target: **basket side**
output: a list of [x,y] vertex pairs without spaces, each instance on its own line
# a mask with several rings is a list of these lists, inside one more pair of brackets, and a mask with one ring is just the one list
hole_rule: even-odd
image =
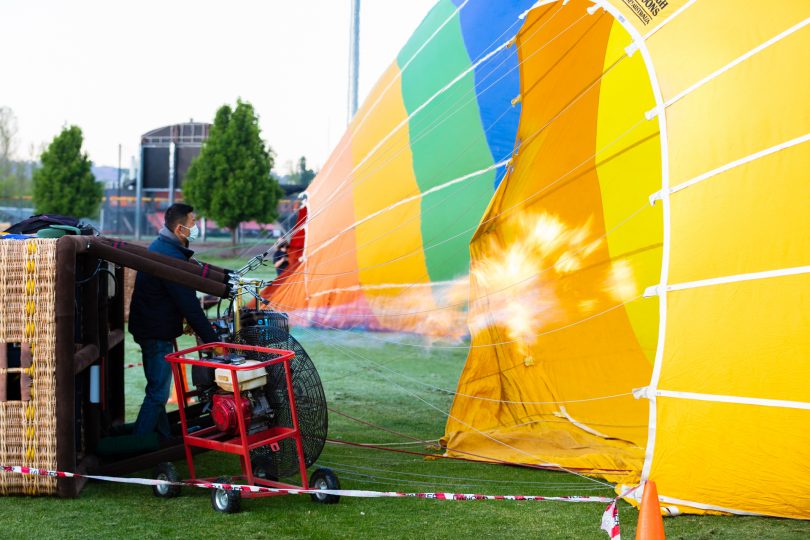
[[[56,425],[55,292],[56,270],[56,239],[32,239],[23,241],[11,240],[0,240],[0,346],[6,347],[10,344],[27,344],[31,351],[30,365],[12,368],[0,366],[0,377],[5,378],[18,373],[22,381],[21,400],[0,402],[0,463],[9,466],[23,466],[52,470],[56,469],[56,452],[57,448]],[[0,494],[50,495],[56,493],[56,478],[0,473]]]

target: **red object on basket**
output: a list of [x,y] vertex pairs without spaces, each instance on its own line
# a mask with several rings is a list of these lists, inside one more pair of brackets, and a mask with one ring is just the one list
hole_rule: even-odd
[[[224,433],[235,433],[239,429],[236,400],[234,394],[214,394],[212,402],[211,416],[217,428]],[[242,414],[247,425],[251,424],[252,408],[249,400],[245,398],[241,398]]]

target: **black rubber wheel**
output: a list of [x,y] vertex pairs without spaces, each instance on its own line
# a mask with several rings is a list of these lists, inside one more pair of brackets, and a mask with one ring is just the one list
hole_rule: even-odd
[[[215,511],[226,513],[236,513],[240,511],[241,495],[240,491],[236,490],[216,489],[211,489],[211,504]],[[230,478],[222,477],[217,479],[216,483],[230,483]]]
[[[178,482],[179,478],[174,465],[170,462],[162,462],[155,467],[154,474],[155,479],[173,482]],[[152,489],[155,496],[163,498],[172,498],[177,497],[180,493],[182,487],[175,485],[155,485]]]
[[[326,490],[340,490],[340,483],[333,471],[327,468],[318,468],[309,479],[309,485],[311,489]],[[340,495],[312,493],[311,497],[314,502],[322,504],[337,504],[340,499]]]
[[268,456],[264,455],[255,455],[251,460],[252,471],[254,476],[261,479],[273,481],[278,481],[277,468],[274,460]]

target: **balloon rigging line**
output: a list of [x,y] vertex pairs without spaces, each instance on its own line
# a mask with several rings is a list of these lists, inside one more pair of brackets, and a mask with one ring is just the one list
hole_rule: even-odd
[[[462,111],[471,103],[476,102],[489,90],[519,66],[515,66],[479,92],[475,93],[465,101],[457,101],[451,104],[427,125],[409,138],[408,144],[392,149],[393,154],[389,156],[375,168],[366,172],[361,176],[357,178],[358,182],[354,184],[354,189],[386,166],[403,152],[422,140],[457,114]],[[433,188],[420,194],[397,202],[378,211],[377,214],[390,210],[415,197],[422,197],[442,186],[434,186]],[[466,152],[470,150],[475,141],[472,141],[458,154],[451,160],[444,163],[444,170],[461,158]],[[486,134],[514,108],[510,103],[494,122],[482,132]],[[335,240],[335,236],[330,238],[310,250],[308,256],[309,258]],[[369,215],[356,222],[345,231],[337,234],[340,236],[374,216]],[[481,84],[506,62],[505,58],[491,73],[483,76],[479,84]],[[454,181],[443,183],[445,187]],[[327,201],[329,207],[333,201]]]
[[[480,57],[476,62],[466,69],[415,109],[402,121],[390,131],[370,150],[366,154],[356,166],[352,169],[324,202],[319,210],[307,217],[309,224],[325,212],[336,199],[337,195],[343,190],[349,180],[353,180],[352,175],[367,161],[398,131],[420,112],[425,109],[428,105],[480,65],[511,45],[514,40],[514,36],[494,49]],[[579,21],[577,21],[562,31],[534,53],[536,54],[560,35],[564,33]],[[354,188],[368,179],[370,175],[366,173],[365,177],[361,176],[354,184]],[[534,32],[538,31],[554,17],[554,14],[550,19]],[[400,148],[395,156],[411,144]],[[510,72],[520,66],[520,64],[510,69]],[[583,15],[579,20],[587,16]]]
[[[451,104],[418,133],[409,138],[408,144],[392,149],[394,153],[374,169],[365,172],[354,186],[356,188],[383,168],[404,151],[410,149],[414,144],[419,142],[460,112],[469,104],[477,101],[488,91],[513,71],[518,68],[520,63],[507,71],[480,92],[476,92],[465,101],[457,101]],[[316,246],[309,245],[310,250],[306,257],[311,257],[316,253],[350,230],[381,213],[389,211],[402,204],[416,198],[421,198],[442,187],[447,187],[456,181],[451,180],[419,194],[400,200],[357,221],[343,231]],[[514,107],[509,103],[505,110],[498,117],[483,133],[486,134],[498,124]],[[473,141],[451,160],[445,163],[444,170],[461,158],[472,147]],[[505,58],[491,73],[484,76],[479,83],[480,85],[501,66],[506,62]],[[488,169],[482,169],[476,173],[488,172]],[[502,162],[506,163],[510,159],[504,158]],[[327,201],[328,206],[335,201]]]
[[505,49],[509,42],[505,42],[485,56],[481,60],[467,68],[419,106],[405,118],[401,121],[387,134],[380,139],[365,156],[353,167],[344,180],[330,195],[324,202],[324,206],[313,214],[310,222],[322,214],[341,192],[347,181],[352,179],[352,175],[368,162],[370,158],[376,154],[385,144],[389,140],[405,126],[419,113],[423,110],[440,96],[454,86],[482,63],[488,60],[498,53]]
[[[411,58],[406,65],[397,76],[398,77],[389,82],[388,86],[384,89],[382,93],[374,103],[367,113],[366,112],[357,126],[352,128],[354,132],[358,131],[360,127],[371,112],[381,100],[393,84],[401,75],[407,67],[416,57],[427,44],[436,34],[442,28],[452,19],[455,14],[459,12],[464,5],[469,1],[465,0],[464,4],[459,7],[454,14],[449,17],[420,48]],[[325,174],[331,170],[331,163],[337,162],[343,154],[348,146],[349,145],[343,145],[339,154],[334,160],[330,160],[330,169],[327,169],[327,171],[323,171],[318,175]],[[392,156],[382,164],[374,170],[368,172],[366,175],[367,176],[376,172],[391,161],[395,157],[400,154],[398,153]],[[289,231],[281,238],[290,238],[297,232],[303,228],[302,226]],[[443,121],[440,116],[432,121],[435,125],[434,128],[443,123],[447,119],[446,117]],[[308,217],[308,221],[305,225],[309,224],[320,212]],[[336,190],[340,190],[345,183],[351,176],[348,176],[343,182]],[[315,189],[312,193],[316,193],[318,188],[321,184],[316,184]],[[275,248],[278,242],[275,242],[271,249]],[[508,29],[502,33],[501,36],[505,34],[509,29]],[[514,27],[516,23],[513,23],[510,29]],[[325,210],[328,205],[321,210]],[[498,67],[503,64],[504,60]],[[487,78],[485,76],[482,81]],[[495,43],[493,40],[493,44]],[[470,101],[466,102],[469,103]]]
[[[402,283],[379,283],[363,285],[356,285],[331,289],[311,294],[308,298],[313,298],[337,292],[345,292],[394,289],[403,289],[407,287],[420,288],[446,287],[461,284],[465,281],[462,279],[426,282]],[[446,307],[433,309],[428,311],[435,311],[439,309],[446,309]],[[394,314],[391,316],[400,316],[406,314]]]
[[[375,463],[382,467],[409,466],[425,463],[425,457],[429,457],[429,460],[442,461],[442,467],[478,465],[483,467],[490,466],[513,466],[525,469],[542,470],[548,470],[541,467],[523,463],[513,464],[506,463],[495,460],[482,461],[466,458],[459,458],[437,454],[429,454],[409,453],[401,454],[394,452],[388,452],[386,447],[379,448],[363,446],[363,442],[355,447],[363,452],[356,453],[350,452],[339,455],[341,460],[349,460],[362,463]],[[350,450],[354,445],[344,445],[334,441],[328,441],[331,446],[347,446],[346,450]],[[364,450],[381,450],[372,454]],[[482,456],[481,459],[489,459]]]
[[[592,90],[597,87],[597,84],[601,82],[603,78],[624,60],[629,57],[625,53],[613,63],[595,79],[561,109],[543,126],[532,134],[525,140],[519,141],[517,151],[521,151],[524,147],[530,144],[543,132],[568,111],[572,108],[571,107]],[[532,87],[527,92],[531,91]]]
[[[307,280],[309,283],[330,277],[356,273],[365,270],[374,269],[426,250],[431,249],[486,224],[542,194],[585,164],[600,154],[643,124],[648,121],[643,118],[633,126],[593,154],[565,173],[527,198],[489,218],[437,244],[432,244],[399,256],[391,260],[355,270],[337,273],[293,272],[290,276],[299,275],[310,276],[328,276],[323,278],[314,278]],[[531,134],[528,140],[532,139],[541,131],[547,128],[549,124],[546,124]],[[613,64],[609,69],[604,72],[597,82],[617,65]],[[303,281],[285,281],[285,286],[297,283],[303,283]],[[585,93],[581,93],[576,99],[581,98]],[[593,168],[597,167],[602,163],[596,163]],[[332,258],[338,258],[342,253]],[[590,88],[595,87],[591,84]],[[525,142],[522,146],[529,143]]]
[[[345,315],[345,317],[382,318],[400,316],[409,316],[474,305],[516,287],[536,278],[555,267],[553,263],[537,272],[497,290],[488,292],[470,301],[429,309],[388,315],[384,314],[357,314]],[[594,241],[603,240],[630,221],[643,211],[651,207],[646,203],[637,210],[600,236],[595,238]],[[311,313],[318,314],[318,310],[299,309],[295,307],[270,300],[269,303],[283,311],[287,310],[302,313]],[[340,330],[342,329],[331,327],[299,315],[303,319],[328,329]],[[572,254],[577,254],[589,247],[587,243]],[[467,348],[463,346],[451,346],[450,348]],[[522,340],[514,340],[503,344],[514,343]],[[443,346],[431,346],[431,347],[448,348]],[[618,304],[615,308],[625,304]],[[341,314],[333,314],[337,316]]]
[[[413,456],[409,454],[400,455],[396,453],[382,451],[375,454],[371,454],[364,451],[357,453],[351,452],[339,454],[340,459],[358,461],[364,463],[375,463],[381,466],[390,466],[411,465],[424,462],[421,456]],[[445,466],[458,465],[465,465],[464,460],[444,460]],[[335,443],[330,443],[330,445],[337,446],[342,446]],[[365,450],[362,446],[357,448]],[[345,450],[352,450],[350,447]]]
[[[462,425],[497,444],[535,460],[540,461],[542,466],[557,468],[591,481],[597,483],[609,486],[610,484],[588,477],[555,463],[549,462],[538,456],[504,442],[466,422],[426,400],[414,392],[410,392],[404,387],[395,381],[383,375],[388,381],[399,387],[416,399],[450,419],[454,420]],[[369,359],[362,357],[363,355],[355,354],[369,362]]]
[[393,434],[412,441],[417,441],[420,440],[416,437],[404,434],[363,420],[352,416],[337,410],[331,407],[327,407],[328,411],[337,414],[355,422],[392,434]]
[[[563,469],[557,466],[550,466],[530,463],[512,462],[451,448],[444,448],[456,453],[472,457],[449,456],[444,454],[431,454],[408,450],[385,447],[368,446],[350,441],[327,439],[326,442],[331,445],[337,445],[392,453],[409,455],[432,459],[445,461],[449,464],[470,464],[506,466],[537,470],[560,472],[568,472],[572,471],[575,476],[587,479],[591,482],[607,486],[613,488],[610,484],[577,474],[578,470],[585,474],[628,474],[632,471],[625,469],[612,469],[593,467],[582,467]],[[388,460],[382,463],[389,463]]]
[[[414,312],[409,312],[397,314],[385,314],[384,317],[402,316],[406,316],[418,313],[437,311],[445,309],[463,307],[467,305],[467,302],[460,302],[460,303],[443,306],[424,311]],[[459,233],[436,243],[425,246],[424,250],[432,249],[463,235],[472,229],[466,229]],[[367,270],[372,269],[392,263],[402,258],[418,253],[423,250],[418,250],[400,256],[399,258],[384,262],[370,267],[366,267],[360,270]],[[411,287],[430,286],[435,282],[416,282],[407,284],[405,283],[398,285],[402,288],[406,290]],[[517,206],[529,200],[525,199],[502,213],[500,213],[474,227],[477,228],[491,221]],[[649,205],[645,204],[633,214],[620,223],[622,224],[627,221],[648,207]],[[365,285],[367,286],[358,285],[357,287],[350,290],[359,290],[374,289],[376,285]],[[321,291],[312,295],[312,297],[342,290],[345,289],[330,289],[332,290]],[[603,239],[609,234],[619,227],[615,227],[597,239]],[[521,282],[516,282],[503,289],[496,291],[493,294],[500,292],[511,287]],[[437,282],[445,284],[452,284],[462,281],[457,279],[449,282]],[[327,275],[344,275],[350,273],[355,273],[355,271],[336,274],[324,274]],[[428,273],[419,276],[419,278],[430,278]],[[396,284],[390,284],[393,286],[387,286],[384,288],[395,288]],[[490,294],[487,294],[480,297],[483,298],[490,296]],[[285,284],[290,283],[301,283],[299,282],[285,282]],[[582,248],[574,253],[579,253],[583,248]],[[541,270],[541,273],[549,269]],[[327,278],[318,278],[322,280]],[[357,316],[366,316],[358,314]]]
[[[525,339],[505,341],[497,343],[477,345],[460,345],[456,346],[448,345],[424,345],[404,343],[399,343],[392,341],[383,339],[369,334],[366,338],[382,343],[395,346],[402,346],[425,349],[426,350],[438,349],[443,350],[466,350],[478,348],[483,348],[524,342]],[[643,294],[632,299],[615,305],[603,311],[571,323],[562,327],[555,328],[535,335],[536,338],[570,328],[591,320],[627,305],[635,301],[643,298]],[[327,325],[309,318],[304,317],[294,312],[289,312],[288,315],[325,329],[341,332],[350,332],[354,329],[344,329]],[[607,396],[599,399],[609,399],[613,396]],[[308,330],[305,326],[301,330]]]
[[[331,439],[327,439],[330,443],[375,450],[402,453],[427,457],[438,459],[448,459],[451,463],[460,461],[465,462],[471,462],[469,458],[424,453],[391,448],[373,444],[350,441]],[[486,460],[483,464],[511,465],[526,468],[530,468],[548,470],[548,466],[515,462],[506,461],[483,455],[445,447],[445,449],[476,458]],[[346,415],[351,420],[382,431],[388,431],[387,428]],[[606,472],[617,472],[617,469],[601,469],[600,467],[599,471]],[[598,470],[590,468],[576,468],[576,470]],[[571,423],[569,422],[559,421],[555,420],[554,423]],[[619,425],[618,427],[644,427],[642,426],[623,426]],[[343,355],[352,356],[342,350],[341,351]],[[518,427],[524,424],[517,424],[509,427]],[[517,439],[531,441],[535,439]]]
[[[328,467],[340,473],[342,477],[347,476],[354,480],[363,480],[371,483],[382,484],[390,483],[417,486],[431,486],[440,485],[438,481],[419,480],[413,477],[393,476],[388,476],[372,473],[393,473],[393,471],[379,470],[373,469],[366,473],[363,469],[338,463],[323,463]],[[432,477],[445,482],[454,488],[473,487],[488,483],[487,479],[463,478],[447,476],[422,474],[417,477]],[[560,483],[546,484],[539,482],[532,484],[538,487],[544,487],[550,489],[556,488],[560,489],[569,488],[591,491],[601,491],[607,489],[602,486],[596,486],[588,484],[581,486],[571,483]],[[510,481],[495,481],[499,484],[513,485]],[[403,475],[408,473],[399,472]]]
[[682,91],[668,100],[662,105],[665,110],[684,97],[690,94],[716,78],[771,46],[777,43],[810,24],[810,16],[800,22],[745,53]]
[[[400,471],[393,471],[384,468],[363,466],[359,465],[319,460],[319,462],[331,468],[335,466],[344,467],[347,472],[354,472],[358,474],[363,474],[362,471],[389,473],[396,472],[404,478],[408,477],[423,478],[432,478],[444,480],[461,480],[458,476],[441,475]],[[478,484],[501,484],[552,487],[558,487],[563,488],[575,485],[571,482],[548,482],[532,480],[515,480],[503,479],[475,478],[465,477],[464,480],[473,480]],[[600,486],[594,486],[590,483],[582,485],[590,489],[605,489]]]
[[[332,204],[336,202],[335,196],[345,186],[347,181],[352,178],[352,174],[356,171],[360,164],[358,164],[336,188],[330,196],[324,203],[319,210],[311,215],[307,216],[307,221],[299,226],[293,228],[286,233],[271,246],[270,249],[276,248],[280,240],[285,239],[289,239],[301,230],[306,228],[310,224],[320,215],[328,209]],[[401,152],[410,147],[410,144],[403,146],[398,149],[391,149],[396,151],[395,155],[390,156],[374,170],[369,171],[364,175],[358,178],[355,187],[361,184],[366,180],[400,154]],[[485,55],[478,58],[475,65],[479,65],[495,54],[505,45],[510,45],[514,37],[495,50]],[[585,17],[584,14],[580,19],[567,28],[563,30],[557,35],[527,58],[524,61],[528,60],[533,55],[538,53],[546,46],[557,37],[568,30]],[[562,8],[561,6],[543,25],[533,31],[532,36],[544,27]],[[364,160],[371,156],[369,155],[377,150],[383,141],[382,141],[364,157]],[[501,76],[501,79],[519,67],[520,63],[512,68],[505,74]],[[450,117],[446,117],[440,121],[437,125],[434,125],[431,131],[446,121]],[[390,137],[399,128],[395,128],[385,137]],[[477,99],[477,94],[468,99],[468,103],[474,99]],[[427,105],[427,101],[419,106],[420,109]],[[339,154],[342,155],[345,150],[347,145],[346,144]],[[483,91],[489,90],[496,83],[494,83]],[[419,110],[415,110],[411,115],[412,117]],[[439,94],[435,94],[431,99],[435,98]],[[499,66],[502,65],[505,60],[503,60]],[[463,74],[456,79],[465,75]],[[446,115],[446,112],[441,113]],[[434,119],[434,124],[437,122]]]
[[[365,484],[390,485],[423,486],[435,486],[439,483],[418,480],[377,475],[344,468],[339,464],[332,465],[326,464],[333,470],[340,473],[341,478],[343,478]],[[572,483],[565,484],[561,483],[559,485],[553,484],[546,485],[540,484],[536,487],[543,487],[547,489],[576,489],[580,491],[606,491],[606,487],[600,486],[580,485]],[[449,477],[448,485],[452,486],[454,489],[465,488],[475,488],[483,485],[469,482],[478,480],[476,479],[464,479],[468,482],[459,483],[460,478],[456,477]],[[440,475],[436,478],[442,478]]]
[[[582,90],[562,109],[546,124],[532,134],[525,141],[516,146],[522,147],[527,145],[538,135],[548,127],[575,103],[595,87],[596,83],[602,80],[602,78],[615,68],[620,62],[627,58],[627,54],[626,53],[621,56],[607,69],[600,74],[600,76]],[[519,63],[518,66],[527,61],[533,56],[539,52],[552,41],[572,27],[584,18],[584,15],[567,28],[541,47]],[[324,247],[323,243],[306,256],[310,257],[315,253]],[[331,237],[326,243],[330,243],[336,240],[336,237]],[[590,26],[583,36],[589,32],[595,25],[595,24]],[[549,188],[557,182],[556,182],[544,187],[544,190]],[[562,176],[560,179],[565,177],[578,167]],[[346,233],[348,229],[338,234],[338,236]],[[297,283],[295,282],[284,282],[290,284]],[[512,151],[517,152],[518,148]],[[427,248],[425,248],[417,251],[422,251]],[[393,260],[399,260],[400,257]],[[644,121],[640,121],[638,125]],[[315,280],[307,280],[310,282]],[[606,146],[606,147],[611,145],[612,143]],[[631,130],[635,128],[635,125]],[[598,151],[594,156],[598,154]],[[623,135],[619,137],[620,139]]]
[[[430,124],[420,128],[419,133],[412,133],[407,143],[391,149],[389,155],[381,162],[376,164],[354,180],[353,188],[356,189],[392,162],[396,158],[432,133],[460,112],[464,111],[466,106],[476,101],[497,83],[500,79],[478,93],[474,93],[465,102],[457,101],[451,104],[432,120]],[[310,257],[333,242],[340,236],[362,223],[371,217],[367,216],[345,229],[335,237],[331,236],[326,240],[315,246],[309,243],[307,257]],[[471,148],[475,141],[471,141],[463,150],[452,159],[443,164],[443,171],[447,169],[458,160]],[[490,127],[485,129],[483,133],[487,133],[514,108],[510,104]],[[334,198],[325,202],[320,211],[324,211],[337,202]],[[389,206],[378,211],[378,213],[385,212],[406,201],[400,200]],[[429,192],[425,191],[409,198],[423,198]],[[452,184],[453,180],[445,183],[445,187]],[[343,187],[337,186],[335,193]],[[441,186],[434,186],[430,192]],[[313,221],[308,217],[308,224]],[[476,172],[488,172],[484,170]],[[438,175],[439,171],[433,175]]]
[[[512,68],[500,78],[489,86],[459,105],[459,101],[454,103],[435,118],[417,134],[412,134],[408,144],[390,150],[394,153],[388,156],[380,163],[375,164],[375,167],[365,172],[357,178],[354,187],[358,186],[388,165],[404,151],[410,148],[412,144],[420,141],[459,112],[463,111],[465,106],[475,101],[498,82],[516,68]],[[333,197],[325,203],[319,212],[307,218],[307,222],[288,231],[282,238],[290,238],[296,233],[311,223],[316,217],[337,201]],[[496,119],[490,127],[485,129],[484,134],[488,133],[513,107],[509,104],[505,111]],[[463,156],[463,151],[451,161],[445,163],[446,168]],[[481,79],[481,84],[492,74],[488,74]],[[472,147],[474,141],[466,146],[465,151]],[[494,69],[498,68],[507,60],[505,59]],[[341,188],[343,184],[335,190],[335,194]],[[278,241],[270,248],[275,248]],[[247,249],[240,252],[244,253]]]
[[428,440],[420,440],[404,442],[362,442],[352,441],[358,444],[368,446],[394,447],[405,446],[434,445],[438,446],[439,439],[432,439]]
[[308,257],[311,257],[321,250],[325,248],[345,234],[353,230],[360,225],[402,205],[415,201],[436,192],[503,167],[509,164],[511,160],[505,160],[479,170],[451,180],[409,197],[404,198],[389,206],[368,215],[334,235],[320,245],[309,253]]
[[759,151],[716,168],[669,188],[670,195],[676,193],[684,189],[732,169],[757,160],[785,149],[810,141],[810,133],[795,138]]
[[[539,413],[531,416],[553,416],[553,418],[543,418],[522,422],[500,424],[502,427],[510,429],[524,427],[536,424],[552,424],[557,423],[570,425],[574,423],[564,417],[557,416],[553,413]],[[577,418],[581,424],[612,428],[643,428],[646,430],[649,424],[625,424],[597,422]],[[523,437],[511,436],[511,440],[531,441],[536,439],[529,437]],[[637,445],[632,445],[633,448],[642,449]],[[612,438],[602,435],[600,435],[601,438]],[[632,395],[632,392],[627,395]]]
[[[584,18],[584,17],[585,16],[581,17],[566,29],[559,33],[542,47],[540,48],[531,55],[522,61],[524,62],[528,60],[532,56],[535,54],[536,54],[555,39],[564,33],[569,29],[571,28],[577,23]],[[494,84],[496,84],[502,79],[510,72],[520,66],[520,64],[514,68],[510,69],[508,73],[503,75],[500,78],[493,83],[487,88],[483,91],[479,93],[474,96],[469,100],[466,102],[468,103],[474,99],[477,99],[477,97],[494,86]],[[307,223],[304,225],[307,225],[317,216],[310,216]],[[292,236],[300,227],[298,229],[293,231],[294,230],[289,231],[288,235],[284,235],[287,236]],[[536,30],[535,31],[532,35],[538,31],[550,21],[553,16],[547,22],[542,25],[541,26],[541,27]],[[506,61],[504,60],[494,69],[496,69]],[[487,58],[485,57],[486,58],[481,58],[480,62],[482,62]],[[492,51],[489,56],[493,56],[491,55],[497,51],[497,50],[496,51]],[[454,114],[460,110],[462,109],[458,108],[453,114]],[[431,131],[437,127],[439,126],[434,126],[430,131]],[[556,15],[559,10],[553,14]],[[439,123],[439,125],[442,123],[443,123],[443,121]],[[503,116],[502,114],[500,118],[504,117]],[[514,22],[512,26],[514,26],[515,23]],[[321,248],[317,248],[316,251],[319,249]],[[416,112],[415,110],[414,113]],[[445,120],[447,119],[446,117]],[[434,122],[435,124],[435,119]],[[323,210],[326,208],[322,209]],[[505,31],[504,33],[506,33]],[[527,39],[529,39],[528,37]],[[489,76],[488,74],[487,76]],[[423,105],[425,105],[424,103]],[[322,245],[321,247],[323,247]],[[290,283],[292,283],[291,281]],[[503,36],[503,33],[502,34]],[[415,58],[415,55],[414,56]],[[412,58],[413,60],[413,57]],[[522,65],[522,62],[521,63]],[[494,70],[493,71],[494,73]],[[275,245],[274,246],[275,248]]]
[[[576,50],[579,45],[598,24],[604,16],[604,12],[591,23],[579,37],[575,39],[571,45],[561,54],[558,55],[555,61],[547,71],[536,78],[528,88],[522,90],[522,97],[527,95],[564,61],[569,54]],[[545,45],[531,53],[526,59],[527,60],[542,50]],[[570,28],[575,26],[586,17],[584,16],[572,23]],[[528,43],[531,39],[521,39],[521,43]],[[552,41],[561,35],[558,34]]]
[[[420,214],[416,213],[395,227],[361,245],[319,261],[321,264],[344,256],[357,251],[361,248],[381,240],[407,224],[420,218]],[[418,142],[440,126],[452,116],[461,111],[466,106],[492,87],[494,84],[486,88],[480,93],[474,96],[464,103],[449,115],[444,118],[440,116],[433,120],[433,126],[428,126],[411,140],[411,144]],[[471,149],[475,141],[472,141],[456,156],[443,164],[445,170],[455,163]],[[514,107],[508,103],[506,108],[490,126],[483,131],[485,135],[497,125]],[[430,210],[440,205],[453,196],[452,191],[443,198],[436,201],[422,210]],[[341,275],[339,274],[324,274],[296,271],[287,275]],[[409,148],[403,146],[403,150]],[[298,283],[289,281],[286,283]],[[377,172],[378,169],[369,173]],[[385,162],[382,166],[389,164]],[[507,160],[505,157],[502,161]],[[320,248],[319,244],[316,249]]]
[[[548,462],[538,456],[504,442],[465,422],[459,418],[426,400],[416,393],[411,391],[386,375],[379,373],[383,378],[401,389],[408,395],[440,413],[448,418],[453,420],[484,437],[504,447],[524,455],[534,460],[541,461],[543,466],[550,467],[565,471],[596,483],[600,483],[607,486],[611,485],[598,479],[591,478],[564,467],[558,464]],[[339,345],[333,343],[331,347],[350,357],[355,357],[364,360],[368,363],[377,364],[377,363],[356,352],[347,352]]]
[[[444,448],[456,453],[471,456],[477,459],[439,454],[430,454],[395,448],[370,446],[352,442],[332,439],[326,439],[327,444],[344,446],[401,454],[410,455],[445,461],[449,464],[468,464],[473,463],[483,465],[504,465],[529,469],[560,472],[567,472],[570,470],[581,471],[585,474],[628,474],[632,471],[625,469],[612,469],[588,467],[565,469],[561,471],[558,466],[547,466],[529,463],[512,462],[451,448]],[[585,477],[590,481],[612,487],[608,484]]]
[[[538,272],[495,291],[489,291],[473,300],[436,308],[397,314],[359,314],[343,315],[347,318],[358,317],[368,318],[366,317],[382,318],[398,316],[409,316],[439,311],[452,308],[458,308],[483,302],[483,300],[497,295],[538,277],[554,268],[553,264]],[[646,204],[593,241],[603,240],[630,221],[637,215],[650,207]],[[269,301],[271,305],[281,308],[281,312],[288,309],[297,313],[311,313],[318,314],[318,310],[298,309],[294,306],[285,305],[277,302]],[[469,348],[466,346],[429,346],[426,348]],[[318,325],[322,324],[311,319],[298,315],[303,319]],[[588,243],[573,253],[577,254],[587,248]],[[323,325],[324,328],[344,331],[346,330]],[[521,341],[520,339],[498,344],[507,344]],[[632,302],[644,296],[642,294],[626,303]],[[622,303],[612,307],[608,311],[626,304]],[[343,314],[332,314],[337,317]],[[538,337],[545,334],[537,334]],[[558,331],[552,330],[547,333]]]
[[[426,383],[383,364],[371,361],[372,364],[378,367],[414,383],[432,390],[441,392],[454,397],[461,397],[496,403],[515,405],[563,405],[567,404],[592,402],[627,397],[633,395],[632,391],[624,393],[611,395],[571,400],[549,401],[524,401],[502,400],[467,394],[439,387]],[[338,414],[353,420],[358,420],[338,411],[334,411]],[[405,437],[413,439],[413,437],[398,433],[395,434]],[[608,311],[615,309],[622,305],[612,307]],[[501,371],[490,374],[489,376],[501,373]],[[602,314],[596,314],[592,318]],[[313,331],[305,328],[303,330]],[[622,426],[625,427],[635,427],[633,426]],[[642,298],[640,296],[635,299]]]
[[[605,73],[607,73],[607,71],[610,71],[614,66],[615,68],[615,66],[618,62],[618,61],[612,65]],[[579,95],[581,96],[577,96],[577,99],[576,97],[574,101],[577,101],[575,100],[580,99],[578,98],[582,96],[583,95],[584,95],[584,91],[582,94]],[[570,102],[572,103],[569,103],[568,107],[570,107],[570,105],[574,102]],[[559,114],[558,115],[559,117]]]
[[[382,89],[377,98],[367,109],[362,107],[363,113],[355,126],[350,126],[353,132],[358,132],[366,120],[376,108],[394,84],[401,79],[404,73],[416,58],[450,21],[460,14],[463,8],[468,4],[469,0],[464,0],[464,2],[440,24],[428,38],[422,43],[408,60],[398,71],[395,77]],[[338,155],[335,159],[328,162],[329,168],[322,174],[328,174],[333,168],[333,163],[339,162],[348,145],[343,145]],[[313,191],[313,195],[319,191],[320,185],[317,185]]]
[[[413,141],[409,140],[408,144],[403,145],[399,148],[392,149],[393,155],[389,156],[384,162],[375,169],[368,171],[354,182],[353,186],[355,189],[369,179],[373,178],[373,174],[389,163],[403,152],[411,147]],[[317,216],[322,215],[324,211],[328,209],[332,204],[336,202],[336,194],[342,190],[346,183],[345,179],[333,192],[331,197],[327,199],[319,210],[311,217],[307,216],[308,224],[312,223]],[[448,115],[449,109],[445,109],[442,113],[443,117],[437,124],[435,119],[434,126],[428,126],[431,130],[420,134],[420,136],[425,136],[441,125],[458,112],[463,109],[464,105],[478,99],[478,94],[473,94],[462,107]],[[529,57],[523,60],[524,63],[532,56],[539,53],[542,49],[573,26],[572,24],[536,51]],[[432,97],[411,113],[411,114],[404,122],[410,120],[418,112],[424,108],[434,98]],[[484,92],[492,88],[498,82],[507,75],[521,66],[522,62],[509,69],[509,71],[487,88]],[[511,40],[503,44],[500,48],[493,51],[486,57],[481,59],[479,62],[489,58],[494,53],[499,52],[503,47],[511,42]],[[367,154],[367,158],[372,153],[376,152],[379,148],[387,139],[384,139]],[[317,247],[313,250],[311,245],[307,256],[309,257],[323,247],[323,245]],[[393,129],[386,137],[389,137],[404,124],[401,122],[398,126]],[[359,169],[360,163],[349,173],[348,180],[355,171]],[[464,73],[449,84],[452,84],[467,73]],[[540,31],[539,27],[535,32]]]
[[[519,202],[511,207],[504,210],[498,214],[480,223],[481,226],[522,205],[545,192],[546,190],[554,185],[587,162],[592,158],[601,153],[635,129],[645,121],[642,120],[618,137],[613,141],[569,171],[550,184],[544,187],[527,198]],[[463,234],[468,231],[461,231],[463,232],[437,244],[426,246],[425,249],[430,249]],[[446,309],[452,307],[463,307],[467,302],[463,302],[454,305],[433,309],[427,311],[436,311],[440,309]],[[645,204],[639,211],[646,207]],[[412,313],[407,313],[403,315],[408,315]],[[602,164],[608,160],[604,160]],[[424,277],[428,277],[426,273]],[[418,282],[415,286],[419,286]],[[596,164],[595,167],[600,165]],[[393,314],[388,316],[394,316]]]
[[[334,199],[336,194],[341,191],[348,181],[352,179],[351,175],[359,168],[359,164],[347,175],[333,191],[324,203],[324,207],[320,211],[311,217],[313,218],[325,211]],[[486,54],[486,50],[490,48],[498,42],[500,37],[490,43],[490,44],[473,63],[473,68],[481,64],[494,54],[505,45],[510,44],[514,38],[514,36],[510,37],[507,41],[503,43],[496,49]],[[428,104],[428,102],[446,90],[440,90],[440,91],[423,103],[415,110],[411,114],[405,121],[407,121]],[[380,145],[379,144],[367,153],[366,154],[363,159],[365,160],[378,150]],[[398,130],[400,126],[397,126],[384,137],[389,138],[394,132]],[[348,145],[344,145],[339,156],[333,162],[337,162],[339,157],[342,155]],[[460,80],[469,70],[456,77],[456,80]],[[507,31],[503,32],[501,36],[507,33],[515,24],[514,22]],[[356,133],[357,129],[353,129],[353,132]]]

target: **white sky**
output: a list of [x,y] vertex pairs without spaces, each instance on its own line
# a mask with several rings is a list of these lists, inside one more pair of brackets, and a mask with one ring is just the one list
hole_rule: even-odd
[[[86,152],[96,165],[117,165],[119,142],[123,145],[123,167],[129,167],[130,156],[137,154],[140,135],[158,127],[190,120],[211,122],[217,108],[240,97],[251,102],[260,116],[263,139],[277,152],[276,171],[286,173],[286,164],[305,154],[310,164],[320,167],[344,131],[346,123],[350,0],[193,0],[70,0],[1,0],[0,5],[0,105],[11,107],[18,118],[17,158],[29,158],[29,145],[49,142],[67,122],[83,128]],[[436,0],[361,0],[360,103]]]

